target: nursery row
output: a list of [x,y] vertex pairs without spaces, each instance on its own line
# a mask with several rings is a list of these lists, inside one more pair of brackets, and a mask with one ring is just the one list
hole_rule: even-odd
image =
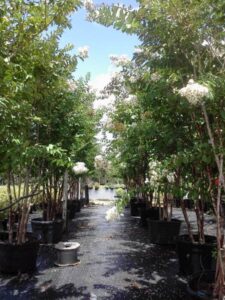
[[[88,198],[82,198],[79,200],[68,200],[67,205],[67,217],[65,221],[59,214],[53,221],[47,221],[40,217],[41,213],[40,208],[34,209],[29,219],[28,230],[24,244],[17,244],[15,238],[19,223],[14,223],[13,237],[15,242],[11,244],[8,243],[8,227],[6,222],[4,222],[3,227],[0,233],[0,272],[8,274],[28,273],[35,271],[37,259],[40,244],[46,244],[50,246],[56,243],[55,247],[57,256],[56,259],[55,264],[61,266],[73,265],[77,263],[77,251],[80,245],[75,242],[63,242],[63,233],[68,232],[68,225],[70,220],[74,219],[75,214],[79,213],[82,207],[88,204]],[[31,232],[29,229],[29,224],[31,225]]]
[[[163,206],[149,206],[149,202],[141,200],[137,198],[132,198],[130,204],[130,212],[131,216],[140,216],[140,225],[148,231],[150,243],[161,245],[164,247],[162,251],[166,251],[165,247],[173,245],[175,246],[179,265],[179,274],[188,277],[188,284],[187,291],[190,299],[198,300],[202,299],[207,300],[212,299],[213,295],[213,284],[216,268],[216,236],[205,234],[204,237],[204,241],[201,242],[199,232],[195,229],[192,236],[189,232],[181,233],[181,225],[184,219],[182,218],[163,219]],[[175,208],[176,213],[181,210]]]

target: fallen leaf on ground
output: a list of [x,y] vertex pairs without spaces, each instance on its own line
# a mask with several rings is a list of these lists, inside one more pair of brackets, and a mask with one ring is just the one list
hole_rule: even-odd
[[137,289],[141,289],[141,285],[136,282],[132,282],[130,286],[131,287]]

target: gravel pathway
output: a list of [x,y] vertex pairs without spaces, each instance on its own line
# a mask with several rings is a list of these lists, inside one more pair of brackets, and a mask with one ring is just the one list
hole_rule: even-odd
[[[139,217],[130,217],[129,209],[125,212],[125,216],[118,221],[108,223],[105,219],[105,213],[108,207],[97,205],[82,209],[82,210],[70,224],[69,233],[64,238],[65,241],[76,241],[81,244],[79,255],[80,262],[76,266],[70,267],[56,267],[54,264],[54,249],[50,246],[41,246],[37,271],[32,275],[25,274],[13,277],[0,276],[0,300],[20,299],[24,300],[41,299],[46,300],[51,299],[116,300],[129,299],[152,300],[174,300],[185,299],[186,282],[184,277],[180,277],[178,273],[178,264],[174,247],[152,245],[149,241],[147,230],[139,226]],[[209,231],[212,232],[214,224],[211,219],[209,219]],[[173,212],[177,217],[181,217],[180,211],[176,210]],[[185,227],[181,229],[184,231]],[[194,221],[192,214],[191,217]]]

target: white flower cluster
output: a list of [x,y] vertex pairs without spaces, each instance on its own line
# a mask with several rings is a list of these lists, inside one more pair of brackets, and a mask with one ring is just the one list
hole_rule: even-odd
[[149,164],[149,175],[150,179],[148,182],[153,186],[157,186],[160,182],[163,179],[167,179],[167,181],[171,184],[173,184],[175,181],[175,175],[173,172],[169,172],[167,169],[163,168],[161,163],[157,161],[151,161]]
[[68,83],[69,90],[73,92],[74,91],[77,89],[77,85],[76,81],[72,80],[68,80],[67,84]]
[[96,169],[105,169],[107,166],[107,160],[101,155],[97,155],[95,158],[95,162],[94,164]]
[[111,118],[109,117],[108,116],[104,125],[104,128],[107,130],[111,130],[113,127],[113,122]]
[[129,65],[130,65],[131,61],[127,56],[128,55],[119,55],[121,56],[115,55],[110,55],[109,57],[111,61],[111,63],[117,67],[123,67]]
[[151,80],[155,82],[160,80],[161,78],[160,74],[159,74],[155,72],[156,73],[152,73],[151,76]]
[[136,76],[132,75],[132,77],[131,75],[129,79],[131,83],[135,83],[138,79]]
[[203,40],[202,45],[204,47],[208,48],[208,50],[212,53],[213,57],[222,58],[224,58],[225,52],[224,48],[225,42],[225,40],[220,40],[222,41],[217,42],[212,38],[208,38],[208,40]]
[[162,54],[161,54],[158,52],[154,52],[150,54],[152,59],[153,59],[153,60],[162,58]]
[[137,96],[133,95],[129,95],[128,97],[124,99],[124,102],[129,103],[135,103],[137,100]]
[[149,181],[152,186],[154,186],[158,185],[160,179],[159,172],[158,174],[155,170],[151,170],[149,173],[150,179],[150,181]]
[[207,40],[203,40],[202,45],[204,47],[211,45],[210,44]]
[[166,175],[166,177],[168,181],[168,182],[172,184],[175,183],[175,177],[174,173],[170,173]]
[[120,168],[122,169],[126,169],[127,168],[127,164],[123,162],[121,163],[120,164]]
[[121,216],[120,215],[117,210],[116,206],[113,206],[113,207],[109,209],[106,211],[106,215],[105,217],[107,221],[112,221],[117,219]]
[[195,105],[199,104],[203,101],[204,97],[210,96],[209,95],[209,91],[208,87],[205,86],[197,83],[192,79],[190,81],[189,79],[187,86],[179,90],[179,93],[181,96],[186,98],[190,104]]
[[89,49],[88,46],[83,46],[85,47],[79,47],[78,50],[78,54],[82,60],[83,59],[88,58]]
[[74,165],[73,170],[76,175],[80,175],[85,173],[88,172],[88,168],[86,167],[84,162],[78,162]]
[[121,81],[119,80],[124,81],[124,79],[123,75],[119,72],[113,72],[111,75],[111,80],[118,80]]
[[129,79],[130,83],[135,83],[143,78],[142,76],[143,74],[143,70],[138,69],[138,67],[134,67],[129,76]]
[[83,0],[83,4],[85,8],[86,9],[90,11],[94,10],[94,4],[92,0]]
[[151,161],[149,164],[149,175],[150,179],[149,181],[150,185],[154,186],[158,185],[160,179],[160,175],[159,162],[155,161]]
[[145,180],[145,184],[146,184],[150,183],[149,178],[146,178]]
[[134,51],[134,54],[142,54],[144,52],[142,48],[136,47]]

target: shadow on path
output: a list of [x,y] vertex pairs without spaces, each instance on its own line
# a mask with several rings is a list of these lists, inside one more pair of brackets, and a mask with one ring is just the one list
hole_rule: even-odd
[[53,247],[45,246],[41,247],[38,263],[37,272],[32,275],[23,275],[14,277],[0,276],[0,300],[20,299],[22,300],[41,299],[45,300],[56,299],[104,300],[130,300],[134,299],[141,300],[184,300],[185,294],[185,280],[178,275],[178,264],[174,247],[161,247],[150,243],[147,229],[139,227],[139,219],[130,217],[128,210],[124,217],[117,221],[109,223],[105,220],[105,213],[108,207],[102,206],[95,207],[84,208],[70,224],[70,230],[68,234],[64,236],[64,240],[75,240],[81,244],[79,255],[80,264],[73,267],[68,267],[58,268],[54,266],[54,261],[55,253]]

